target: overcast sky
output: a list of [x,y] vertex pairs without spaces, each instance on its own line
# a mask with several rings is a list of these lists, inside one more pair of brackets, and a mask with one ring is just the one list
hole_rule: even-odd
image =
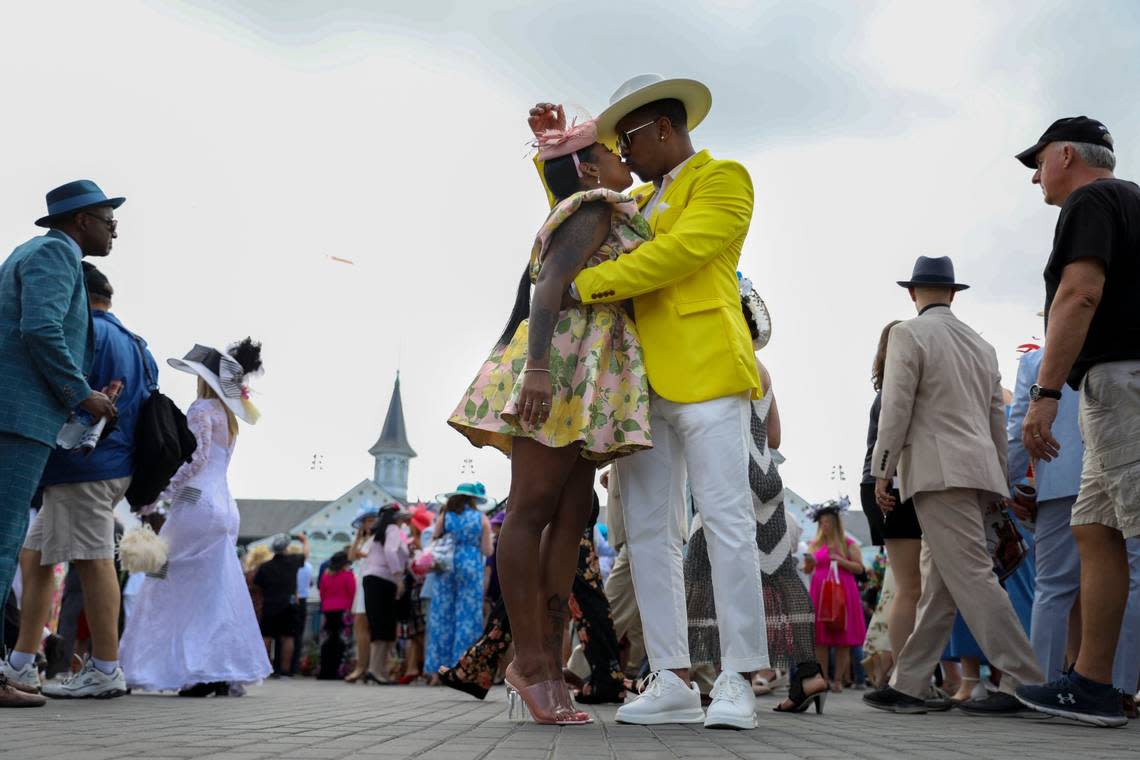
[[[919,254],[953,256],[960,280],[974,285],[956,301],[956,312],[996,345],[1007,387],[1013,387],[1018,345],[1041,333],[1042,275],[1056,217],[1012,155],[1032,143],[1054,118],[1083,113],[1105,121],[1117,140],[1120,177],[1140,175],[1140,4],[1133,2],[896,3],[600,2],[354,2],[248,0],[24,3],[6,11],[0,41],[5,113],[0,152],[0,248],[9,250],[35,233],[46,189],[82,176],[127,197],[112,258],[99,262],[116,287],[115,311],[164,360],[199,342],[219,346],[248,334],[264,341],[265,375],[252,381],[264,421],[243,431],[229,478],[238,498],[334,498],[373,471],[367,450],[379,434],[396,370],[400,368],[409,437],[420,456],[411,466],[410,492],[426,498],[455,485],[467,457],[493,494],[506,494],[510,464],[494,450],[477,451],[444,424],[504,323],[545,204],[526,151],[525,111],[537,100],[562,101],[596,115],[622,80],[645,71],[698,78],[713,90],[713,112],[693,136],[696,146],[747,165],[758,199],[741,265],[773,313],[774,337],[762,355],[773,376],[784,425],[785,482],[812,501],[857,490],[872,394],[868,371],[880,329],[889,320],[914,316],[906,292],[897,287]],[[194,378],[166,369],[162,388],[185,406],[193,399]],[[830,480],[834,465],[843,465],[848,483]]]

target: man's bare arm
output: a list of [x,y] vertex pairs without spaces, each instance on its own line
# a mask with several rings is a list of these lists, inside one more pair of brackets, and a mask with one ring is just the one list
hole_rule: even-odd
[[1048,334],[1043,356],[1037,379],[1039,385],[1046,388],[1059,389],[1064,385],[1085,341],[1091,321],[1100,302],[1105,282],[1105,269],[1102,260],[1094,258],[1083,258],[1070,263],[1063,270],[1060,284],[1048,314]]

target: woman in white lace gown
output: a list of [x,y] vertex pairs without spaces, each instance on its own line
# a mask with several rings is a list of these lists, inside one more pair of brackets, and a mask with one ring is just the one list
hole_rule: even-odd
[[261,682],[271,671],[247,585],[236,551],[240,515],[228,488],[227,473],[237,436],[237,417],[249,422],[256,421],[256,411],[249,402],[244,377],[260,368],[260,346],[247,339],[223,353],[198,345],[182,360],[168,360],[172,367],[199,375],[199,395],[188,411],[187,421],[198,442],[193,458],[179,470],[162,496],[172,502],[160,536],[168,545],[169,564],[164,578],[148,577],[139,593],[132,616],[123,635],[121,656],[128,687],[146,691],[178,690],[184,696],[228,695],[231,685]]

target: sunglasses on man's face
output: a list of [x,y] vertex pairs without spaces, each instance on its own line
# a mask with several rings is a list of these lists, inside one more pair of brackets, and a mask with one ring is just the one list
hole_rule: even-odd
[[617,140],[617,144],[620,151],[627,152],[630,150],[631,142],[631,135],[635,132],[656,123],[657,119],[651,121],[629,130],[623,131],[619,131]]
[[98,214],[90,213],[84,214],[103,223],[109,230],[114,231],[117,226],[117,219],[109,217],[105,217]]

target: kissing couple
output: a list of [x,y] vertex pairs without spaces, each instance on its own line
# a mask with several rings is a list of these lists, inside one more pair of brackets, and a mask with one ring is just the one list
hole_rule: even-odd
[[[518,289],[515,308],[498,342],[448,422],[477,446],[492,445],[511,457],[512,483],[497,553],[499,576],[514,638],[515,658],[505,672],[512,699],[522,699],[535,722],[572,725],[590,722],[590,715],[575,709],[562,674],[562,647],[580,537],[589,519],[597,467],[611,460],[621,485],[629,557],[652,673],[642,694],[617,710],[618,721],[639,724],[704,722],[707,727],[752,728],[757,724],[749,677],[769,665],[753,498],[749,478],[752,401],[764,395],[749,328],[742,310],[737,267],[753,210],[752,182],[744,166],[694,149],[691,134],[711,109],[711,91],[700,82],[648,74],[625,81],[596,120],[567,124],[562,106],[540,102],[529,113],[537,164],[553,209],[538,233]],[[718,621],[722,669],[706,716],[697,687],[689,682],[689,640],[682,552],[687,516],[686,482],[700,508],[707,542]],[[633,187],[633,172],[644,182]]]

